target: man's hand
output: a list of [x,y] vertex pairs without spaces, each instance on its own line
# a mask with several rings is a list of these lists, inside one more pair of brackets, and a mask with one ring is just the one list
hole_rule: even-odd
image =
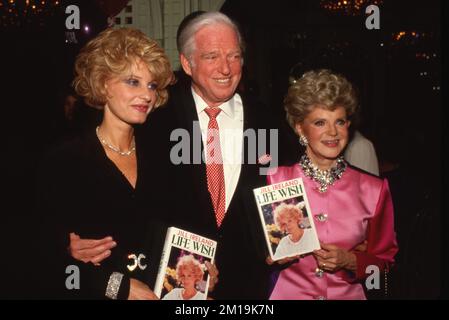
[[110,237],[106,237],[102,239],[97,240],[89,239],[81,239],[78,235],[74,233],[70,233],[70,245],[68,249],[70,254],[73,258],[86,263],[90,262],[97,266],[101,264],[99,263],[111,255],[111,249],[116,246],[116,242]]
[[132,278],[130,280],[130,290],[128,298],[128,300],[159,300],[159,299],[155,294],[147,285],[140,281]]
[[362,252],[366,252],[367,248],[367,242],[366,240],[356,246],[352,251]]
[[211,292],[214,290],[215,286],[218,282],[218,278],[219,272],[215,264],[211,264],[209,261],[205,261],[205,264],[208,270],[210,276],[209,287],[208,289],[210,293]]

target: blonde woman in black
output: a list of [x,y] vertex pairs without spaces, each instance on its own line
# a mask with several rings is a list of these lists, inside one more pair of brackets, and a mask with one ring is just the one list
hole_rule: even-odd
[[[140,30],[124,29],[106,29],[83,48],[76,60],[74,86],[76,92],[90,106],[103,108],[103,120],[84,136],[65,143],[50,152],[43,161],[38,180],[38,209],[45,214],[50,225],[49,234],[55,234],[52,240],[59,245],[54,260],[55,272],[66,277],[57,278],[57,286],[71,297],[93,299],[153,299],[157,298],[151,290],[155,276],[165,231],[163,225],[149,218],[153,213],[151,207],[154,199],[145,191],[142,182],[146,173],[142,164],[146,161],[139,152],[139,143],[134,136],[135,126],[145,122],[152,110],[164,104],[168,97],[166,88],[172,82],[173,76],[167,56],[157,42],[146,37]],[[107,249],[104,254],[109,258],[99,264],[87,263],[72,258],[67,250],[70,240],[78,237],[89,239],[99,239],[96,244],[103,242]],[[69,278],[71,269],[75,275],[76,267],[79,271],[79,291],[75,280]]]

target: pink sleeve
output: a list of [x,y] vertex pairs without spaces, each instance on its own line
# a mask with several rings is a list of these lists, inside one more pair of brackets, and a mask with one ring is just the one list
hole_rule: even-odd
[[369,265],[377,265],[381,271],[388,269],[390,264],[394,263],[394,257],[398,251],[398,247],[396,239],[396,235],[394,229],[394,213],[392,200],[387,180],[384,179],[382,187],[374,216],[369,222],[367,232],[367,252],[355,252],[357,259],[357,268],[356,277],[358,280],[363,279],[367,276],[366,269]]

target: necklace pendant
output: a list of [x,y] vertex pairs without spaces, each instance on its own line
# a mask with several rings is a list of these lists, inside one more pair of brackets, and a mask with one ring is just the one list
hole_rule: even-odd
[[322,170],[315,166],[305,153],[301,158],[299,164],[303,171],[305,175],[318,184],[317,190],[322,193],[326,192],[329,186],[333,185],[335,181],[339,180],[342,176],[347,166],[345,162],[342,157],[338,158],[336,162],[335,166],[327,170]]
[[325,185],[320,185],[318,189],[320,193],[325,193],[327,190],[327,186]]

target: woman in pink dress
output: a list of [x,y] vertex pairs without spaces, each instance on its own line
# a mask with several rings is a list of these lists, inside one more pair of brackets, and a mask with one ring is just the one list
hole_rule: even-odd
[[[285,259],[280,263],[292,263],[287,267],[280,271],[270,298],[275,299],[366,299],[364,288],[366,278],[379,276],[378,282],[384,280],[383,274],[394,261],[394,257],[398,250],[394,228],[393,205],[387,181],[368,174],[348,165],[343,159],[343,152],[348,142],[348,131],[351,116],[357,111],[357,100],[353,86],[342,76],[327,70],[309,71],[290,86],[284,102],[289,124],[299,136],[300,144],[305,147],[305,152],[299,163],[289,167],[279,167],[268,175],[268,183],[275,183],[296,178],[302,178],[304,183],[318,235],[322,248],[297,260]],[[364,248],[359,250],[361,243]]]

